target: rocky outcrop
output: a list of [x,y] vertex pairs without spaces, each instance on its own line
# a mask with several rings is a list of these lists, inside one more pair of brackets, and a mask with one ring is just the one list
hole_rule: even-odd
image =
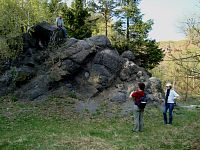
[[[135,61],[135,56],[131,51],[127,51],[120,55],[117,50],[112,48],[111,43],[106,36],[97,36],[81,40],[70,38],[66,40],[58,47],[47,48],[51,41],[51,36],[55,29],[46,23],[42,23],[34,27],[31,35],[26,35],[24,38],[24,51],[23,56],[17,64],[11,63],[0,77],[0,95],[4,95],[13,92],[19,98],[31,100],[39,99],[52,94],[59,93],[58,90],[66,91],[63,93],[68,93],[72,92],[80,99],[88,98],[99,99],[107,99],[113,102],[117,102],[121,103],[126,102],[131,91],[136,89],[137,82],[144,82],[147,86],[146,91],[148,94],[150,101],[160,101],[162,90],[160,81],[155,78],[150,78],[151,74],[147,72],[144,68],[139,67]],[[39,47],[41,43],[45,47]]]
[[[40,48],[44,46],[45,47],[47,47],[50,41],[52,42],[51,40],[52,36],[57,29],[55,26],[50,26],[47,22],[43,21],[45,22],[38,23],[38,24],[34,26],[29,29],[29,32],[32,38],[33,37],[35,40],[35,46],[38,48]],[[30,41],[27,42],[31,43]]]

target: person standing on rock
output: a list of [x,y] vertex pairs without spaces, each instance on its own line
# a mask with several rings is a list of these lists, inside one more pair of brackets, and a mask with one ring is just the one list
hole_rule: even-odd
[[144,123],[143,124],[143,119],[144,109],[143,109],[139,107],[138,108],[138,104],[141,99],[141,98],[145,96],[144,90],[145,88],[145,84],[141,82],[142,83],[138,83],[138,89],[135,91],[131,92],[130,96],[128,97],[133,98],[135,105],[134,115],[135,125],[135,129],[134,127],[133,132],[136,132],[143,131]]
[[65,27],[64,26],[64,22],[61,14],[59,14],[59,15],[56,19],[56,24],[57,28],[62,30],[64,35],[64,38],[68,37],[67,36],[67,32]]
[[[173,116],[173,112],[175,101],[175,99],[181,97],[175,92],[176,91],[172,89],[172,85],[171,83],[167,83],[166,85],[165,100],[164,109],[163,114],[164,124],[170,124],[170,125],[172,124]],[[167,116],[167,112],[169,108],[169,121],[168,123]]]

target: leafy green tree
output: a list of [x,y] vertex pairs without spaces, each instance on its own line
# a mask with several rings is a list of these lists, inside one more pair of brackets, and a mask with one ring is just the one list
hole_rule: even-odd
[[[48,15],[47,6],[47,0],[31,0],[27,1],[23,0],[0,0],[0,48],[1,52],[0,55],[1,59],[18,57],[17,56],[22,50],[22,39],[20,35],[28,30],[28,28],[37,22],[44,20],[46,20]],[[11,48],[10,44],[15,46]],[[17,39],[15,40],[10,40],[12,39]]]
[[153,21],[149,20],[145,22],[142,20],[143,15],[142,15],[138,6],[140,2],[140,0],[120,0],[119,2],[119,6],[116,12],[117,20],[115,24],[113,26],[114,31],[115,29],[115,34],[112,38],[114,46],[119,50],[121,54],[124,50],[129,50],[133,51],[142,62],[142,66],[150,69],[156,66],[162,59],[164,55],[161,49],[159,49],[155,41],[156,40],[152,40],[148,39],[148,34],[152,28],[150,27],[153,25]]
[[[129,41],[130,32],[129,28],[131,23],[133,24],[135,22],[138,20],[140,20],[142,16],[140,13],[140,11],[137,6],[138,5],[140,0],[117,0],[118,2],[118,10],[117,8],[115,12],[116,16],[120,19],[119,20],[123,25],[123,27],[127,28],[125,29],[126,33],[126,39],[128,43]],[[131,21],[130,18],[133,18],[134,16],[134,21],[132,22]]]
[[48,5],[49,14],[50,16],[48,17],[51,23],[55,23],[56,16],[57,18],[59,14],[62,14],[65,18],[65,14],[68,8],[66,3],[65,3],[61,0],[49,0]]
[[102,20],[105,25],[105,35],[108,36],[108,31],[109,25],[111,21],[114,16],[114,12],[116,11],[114,11],[117,6],[117,2],[116,4],[115,0],[98,0],[96,1],[91,1],[90,5],[89,5],[92,11],[96,13],[94,14],[101,15],[102,15],[103,19]]
[[[199,71],[200,73],[200,63],[198,53],[199,47],[192,44],[188,46],[184,46],[187,45],[188,41],[184,40],[185,41],[177,41],[172,43],[170,51],[167,52],[165,56],[164,61],[161,62],[159,66],[155,67],[152,71],[153,75],[159,77],[164,83],[168,81],[172,82],[175,89],[182,93],[182,100],[187,100],[188,96],[192,94],[198,94],[200,90],[200,79],[199,81],[200,76]],[[161,42],[160,47],[164,47],[166,46],[162,44],[165,42]],[[177,50],[181,45],[181,48],[178,52]]]
[[57,13],[60,9],[60,5],[62,1],[63,0],[49,0],[48,5],[49,9],[52,14],[57,14]]
[[[177,75],[176,81],[177,87],[183,94],[184,92],[185,98],[183,99],[187,100],[189,94],[198,94],[200,90],[199,82],[200,82],[199,77],[200,79],[200,56],[199,52],[200,42],[200,17],[197,15],[193,16],[191,16],[184,19],[181,23],[181,29],[185,35],[186,37],[186,42],[185,40],[183,44],[182,42],[183,48],[181,51],[173,52],[173,48],[171,51],[172,51],[169,59],[171,59],[173,65],[177,68],[178,68],[176,72],[178,72]],[[167,75],[171,77],[171,74]],[[171,66],[170,64],[170,70],[171,68],[172,64]]]
[[72,4],[71,8],[68,9],[65,13],[66,15],[64,16],[67,23],[67,27],[69,36],[74,37],[78,39],[81,39],[89,37],[92,35],[91,25],[92,25],[89,21],[90,14],[89,13],[86,7],[85,9],[82,0],[75,0]]
[[152,69],[159,64],[159,62],[163,59],[164,55],[162,49],[159,49],[158,45],[155,40],[148,40],[148,39],[143,42],[145,43],[142,43],[140,50],[137,54],[136,52],[137,56],[138,54],[137,59],[141,60],[141,66],[145,68]]
[[185,19],[181,25],[181,29],[186,36],[188,41],[192,44],[196,45],[196,46],[200,47],[200,17],[198,16],[192,16],[194,17],[189,17]]
[[[22,39],[20,39],[18,45],[18,49],[10,49],[7,41],[10,39],[20,35],[21,32],[22,34],[23,29],[23,25],[25,17],[25,15],[23,11],[16,1],[12,0],[4,1],[6,0],[0,0],[0,41],[0,55],[1,59],[6,59],[13,58],[16,54],[22,50]],[[16,44],[14,43],[12,42],[12,44]]]
[[0,12],[1,15],[0,22],[1,23],[0,28],[1,33],[5,35],[9,35],[11,34],[15,36],[21,33],[22,32],[26,32],[28,28],[29,27],[38,22],[49,19],[48,18],[49,12],[47,8],[47,0],[27,0],[29,1],[21,0],[0,0],[1,7]]

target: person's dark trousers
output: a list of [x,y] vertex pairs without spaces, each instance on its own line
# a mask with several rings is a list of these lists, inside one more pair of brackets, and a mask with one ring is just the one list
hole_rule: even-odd
[[64,38],[67,38],[67,31],[65,27],[58,27],[59,30],[62,30]]
[[64,38],[67,38],[67,32],[66,28],[62,27],[62,31],[64,35]]
[[164,107],[163,118],[164,116],[164,124],[167,124],[168,123],[167,120],[167,112],[169,108],[169,125],[170,124],[172,124],[173,116],[174,103],[166,103]]

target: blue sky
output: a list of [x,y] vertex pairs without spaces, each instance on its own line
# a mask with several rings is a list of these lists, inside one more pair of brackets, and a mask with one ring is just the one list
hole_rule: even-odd
[[[180,28],[181,24],[180,22],[185,20],[183,19],[189,16],[192,16],[192,14],[197,13],[200,9],[200,1],[198,0],[142,0],[140,4],[141,11],[144,15],[144,20],[153,19],[154,23],[153,28],[149,35],[150,39],[156,39],[157,41],[174,40],[179,40],[184,39],[184,34],[182,33]],[[62,0],[69,3],[73,0]]]
[[197,13],[200,9],[200,5],[199,0],[142,0],[140,5],[141,11],[144,15],[144,20],[150,19],[154,19],[154,23],[153,28],[149,35],[150,38],[155,39],[158,41],[171,40],[177,40],[184,39],[184,35],[181,32],[180,25],[181,27],[181,21],[184,21],[184,18],[191,16],[195,13]]

